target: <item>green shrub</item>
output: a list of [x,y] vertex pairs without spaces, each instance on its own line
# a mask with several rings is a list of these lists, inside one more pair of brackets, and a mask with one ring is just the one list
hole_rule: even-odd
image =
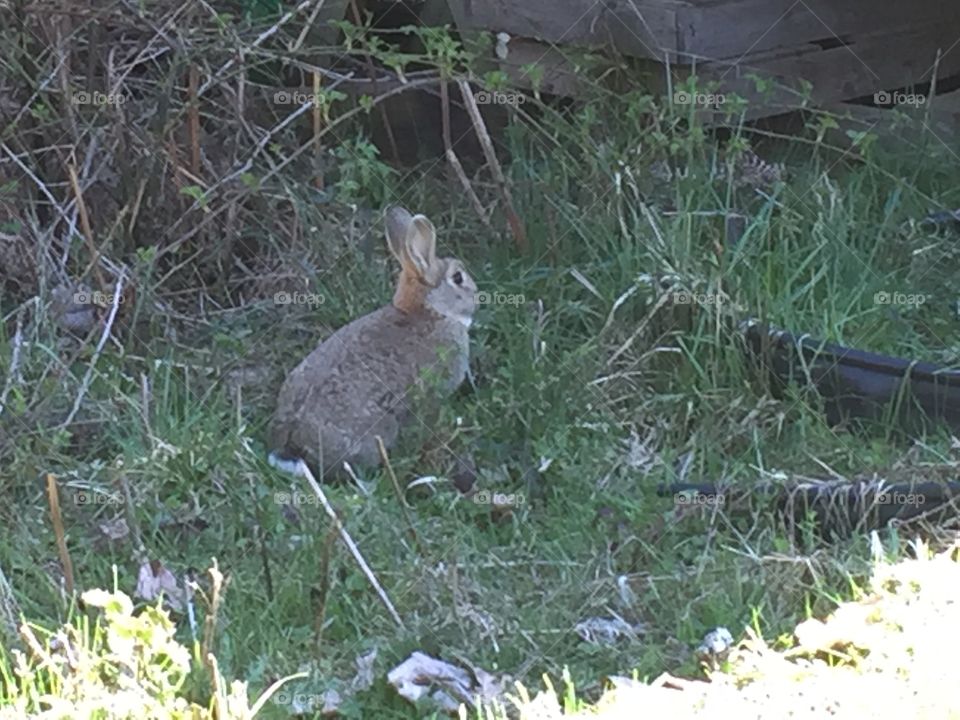
[[213,691],[205,707],[187,698],[190,675],[206,671],[175,638],[175,625],[161,607],[148,607],[135,615],[132,601],[125,593],[91,589],[82,596],[86,606],[102,608],[102,616],[92,624],[84,614],[53,632],[25,625],[21,629],[28,651],[12,650],[0,663],[0,718],[42,717],[46,718],[115,720],[134,718],[138,720],[191,718],[195,720],[252,718],[282,681],[273,686],[252,706],[248,702],[246,682],[236,681],[229,684],[219,672],[214,657],[208,658],[213,677]]

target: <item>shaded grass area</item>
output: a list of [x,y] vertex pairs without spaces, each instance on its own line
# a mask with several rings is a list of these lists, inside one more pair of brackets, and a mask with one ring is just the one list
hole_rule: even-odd
[[[139,535],[147,554],[179,571],[206,568],[214,556],[230,579],[217,633],[220,669],[259,688],[300,669],[312,674],[295,689],[313,696],[353,676],[355,656],[377,647],[377,678],[413,650],[454,658],[537,685],[540,675],[567,666],[578,687],[590,697],[604,673],[696,673],[692,647],[716,624],[777,638],[805,616],[828,610],[865,576],[868,555],[862,538],[823,547],[810,538],[789,536],[771,517],[731,518],[721,512],[690,512],[654,495],[658,483],[677,481],[755,483],[764,476],[871,472],[899,462],[945,464],[957,460],[948,436],[933,436],[910,449],[879,431],[864,438],[826,427],[816,403],[798,395],[776,402],[746,370],[733,327],[747,316],[860,348],[947,363],[957,362],[956,239],[925,228],[917,221],[933,208],[960,206],[956,164],[931,142],[911,148],[869,143],[844,153],[817,139],[817,116],[799,140],[757,135],[737,126],[719,140],[673,109],[630,94],[602,95],[571,110],[539,105],[509,127],[501,148],[531,245],[526,257],[479,224],[434,167],[399,180],[388,198],[429,214],[440,231],[441,252],[462,256],[492,303],[481,306],[473,332],[476,388],[457,394],[428,434],[451,453],[402,452],[391,458],[402,480],[435,475],[441,479],[405,493],[422,550],[412,543],[392,486],[382,473],[369,474],[369,494],[353,485],[330,487],[330,497],[405,621],[397,629],[348,554],[328,544],[329,523],[307,489],[265,466],[263,432],[281,377],[329,330],[389,300],[392,272],[375,223],[373,249],[345,241],[344,208],[312,205],[307,192],[288,189],[316,232],[290,248],[268,237],[277,284],[258,276],[237,307],[205,313],[187,299],[195,322],[154,317],[124,353],[112,347],[99,361],[82,420],[86,434],[44,431],[36,414],[24,423],[1,474],[4,498],[0,559],[27,617],[59,620],[66,613],[39,477],[53,471],[62,482],[75,572],[83,587],[112,586],[136,586],[133,540]],[[51,329],[41,328],[25,347],[26,388],[50,396],[49,411],[69,405],[86,365],[90,348],[45,375],[49,358],[63,356]],[[450,456],[468,453],[478,461],[480,489],[523,497],[505,514],[459,495],[447,480]],[[346,717],[420,717],[381,680],[343,706]],[[572,628],[584,618],[615,616],[645,625],[646,635],[610,646],[584,644]],[[738,163],[750,145],[786,164],[783,180],[764,184],[738,180]],[[314,306],[275,304],[273,294],[289,271],[324,301]],[[134,523],[130,537],[111,542],[100,525],[123,515]],[[747,217],[745,233],[734,242],[724,231],[723,215],[733,210]],[[923,302],[880,303],[877,293],[923,296]],[[283,717],[290,708],[273,702],[263,715]],[[119,490],[130,487],[132,509]]]

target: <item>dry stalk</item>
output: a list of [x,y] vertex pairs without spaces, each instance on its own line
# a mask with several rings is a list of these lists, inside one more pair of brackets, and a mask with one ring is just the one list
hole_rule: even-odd
[[54,475],[48,473],[46,477],[47,492],[52,524],[54,530],[60,561],[63,569],[67,596],[73,597],[75,587],[72,560],[67,547],[64,528],[60,506],[58,487]]

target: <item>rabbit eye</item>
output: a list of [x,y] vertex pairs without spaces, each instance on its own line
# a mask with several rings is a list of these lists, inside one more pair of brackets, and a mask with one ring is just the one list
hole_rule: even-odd
[[452,280],[455,284],[459,286],[463,283],[463,276],[461,272],[457,271],[452,275]]

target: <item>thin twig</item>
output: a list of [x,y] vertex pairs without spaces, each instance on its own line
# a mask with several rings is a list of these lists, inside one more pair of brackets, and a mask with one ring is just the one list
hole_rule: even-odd
[[196,63],[191,63],[188,72],[188,129],[191,152],[191,160],[190,165],[192,174],[199,177],[201,160],[199,99],[197,95],[197,87],[199,80],[199,69]]
[[22,306],[17,313],[16,327],[12,342],[12,352],[10,364],[7,376],[2,393],[0,393],[0,414],[2,414],[5,408],[7,398],[15,382],[19,380],[19,372],[20,355],[23,343],[22,330],[23,332],[23,317],[25,306]]
[[122,272],[117,281],[112,301],[111,309],[101,337],[82,381],[80,391],[77,396],[71,411],[59,429],[64,429],[70,425],[78,412],[91,383],[96,364],[111,334],[113,325],[118,311],[123,288],[124,277]]
[[[257,36],[251,44],[250,48],[256,48],[273,35],[292,18],[310,5],[318,2],[321,8],[326,0],[303,0],[294,8],[285,14],[273,25],[265,30]],[[234,66],[236,62],[235,58],[231,58],[218,69],[204,84],[197,93],[197,97],[201,96],[217,82],[218,82],[220,77]]]
[[[374,97],[366,107],[359,106],[343,113],[324,127],[319,135],[313,137],[287,156],[260,179],[260,183],[264,185],[302,155],[315,147],[315,142],[358,115],[366,113],[368,108],[409,90],[420,89],[434,84],[438,81],[436,77],[432,77],[407,83]],[[218,208],[212,210],[203,220],[172,242],[165,244],[156,257],[154,263],[162,256],[176,252],[185,243],[208,225],[216,220],[218,214],[226,208]],[[261,141],[247,160],[235,170],[212,185],[205,191],[203,201],[208,202],[214,190],[246,172],[252,167],[255,157],[269,141],[269,136]],[[305,104],[267,133],[270,137],[294,120],[301,114],[311,109],[309,104]],[[188,217],[188,213],[183,213],[166,232],[165,238],[179,228],[181,223]],[[200,206],[201,200],[195,200],[189,210],[193,211]],[[155,284],[162,285],[166,278],[162,278]]]
[[442,119],[442,136],[446,157],[449,164],[464,190],[474,209],[483,224],[488,227],[490,226],[490,218],[479,198],[476,194],[453,148],[453,144],[451,139],[448,83],[445,78],[440,84]]
[[64,527],[60,508],[58,488],[56,480],[53,474],[48,473],[46,478],[48,501],[59,555],[64,574],[67,595],[72,597],[74,592],[74,577],[72,561],[66,544]]
[[490,217],[473,188],[457,156],[451,147],[445,151],[447,159],[453,169],[474,209],[482,223],[487,227],[491,226]]
[[312,73],[313,93],[312,103],[313,109],[313,133],[315,140],[314,162],[316,170],[315,183],[317,189],[323,191],[325,186],[325,181],[322,163],[323,159],[322,157],[323,145],[319,138],[322,130],[323,110],[319,101],[320,93],[322,90],[322,82],[323,76],[319,73]]
[[[274,136],[301,116],[312,109],[311,104],[307,103],[301,106],[265,134],[259,141],[247,159],[238,167],[209,186],[205,191],[202,199],[195,200],[188,210],[189,212],[205,205],[215,190],[227,184],[249,171],[252,167],[256,158],[270,142]],[[182,243],[201,228],[203,224],[197,224],[190,233],[162,249],[155,260],[178,249]],[[184,218],[188,216],[185,212],[178,221],[174,223],[174,227]],[[157,284],[161,286],[167,277],[163,277]],[[309,148],[314,146],[312,141],[303,147]],[[323,132],[317,138],[327,133]]]
[[[345,112],[340,115],[326,126],[320,136],[320,138],[331,132],[338,126],[347,122],[356,116],[367,112],[372,107],[387,100],[391,97],[401,94],[410,90],[426,88],[437,83],[439,78],[431,77],[420,80],[412,81],[386,91],[370,100],[366,106],[359,106]],[[278,173],[295,160],[303,153],[310,149],[313,145],[312,141],[305,143],[287,157],[261,179],[261,183],[264,183]]]
[[299,460],[299,472],[307,481],[318,498],[337,530],[341,538],[362,571],[375,590],[394,621],[401,628],[406,627],[386,593],[360,552],[357,546],[347,531],[306,463]]
[[98,262],[100,254],[95,244],[89,216],[80,185],[76,167],[70,161],[67,165],[68,172],[78,209],[83,237],[87,243],[91,258],[90,262],[97,280],[98,290],[102,292],[106,292],[106,286],[103,275]]
[[526,233],[522,222],[515,210],[510,192],[500,164],[496,156],[492,141],[486,128],[468,80],[459,79],[458,84],[467,110],[484,153],[485,157],[504,203],[508,221],[517,247],[520,252],[525,252],[527,247]]
[[288,47],[288,53],[292,55],[296,54],[302,46],[305,40],[307,35],[312,28],[319,14],[323,7],[323,3],[320,3],[314,8],[293,45]]

